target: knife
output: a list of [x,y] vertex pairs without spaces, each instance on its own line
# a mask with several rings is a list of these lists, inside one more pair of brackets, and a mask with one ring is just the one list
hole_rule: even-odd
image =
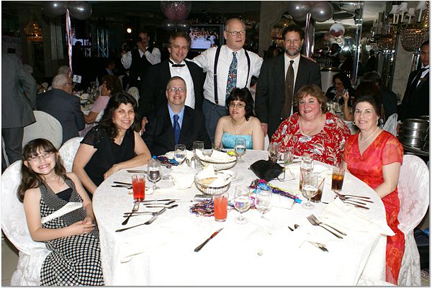
[[154,216],[149,220],[147,222],[132,226],[120,229],[118,229],[114,232],[120,232],[133,228],[144,225],[148,225],[152,223],[158,216],[159,215],[156,215]]
[[128,173],[147,173],[147,170],[127,170]]
[[207,239],[201,244],[194,249],[194,252],[198,252],[213,238],[222,230],[224,229],[222,228],[220,229],[215,232]]
[[355,207],[361,208],[369,210],[370,208],[365,206],[356,204],[349,202],[344,201],[344,203],[352,205]]
[[160,199],[146,200],[140,201],[143,203],[150,202],[159,201],[163,202],[161,201],[176,201],[181,199],[172,199],[166,198],[168,199]]
[[341,195],[349,197],[355,197],[369,199],[371,198],[367,196],[363,196],[348,194],[341,194]]

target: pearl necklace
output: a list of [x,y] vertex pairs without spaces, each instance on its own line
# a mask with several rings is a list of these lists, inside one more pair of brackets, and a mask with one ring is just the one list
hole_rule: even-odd
[[364,140],[360,140],[360,136],[359,139],[359,143],[363,143],[369,140],[376,132],[379,128],[378,126],[377,126],[373,133],[368,137],[366,137],[368,138]]

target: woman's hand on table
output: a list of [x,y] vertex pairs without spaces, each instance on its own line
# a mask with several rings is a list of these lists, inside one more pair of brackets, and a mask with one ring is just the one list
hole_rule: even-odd
[[120,169],[119,165],[115,164],[109,169],[109,170],[104,173],[104,179],[106,179],[119,170],[120,170]]

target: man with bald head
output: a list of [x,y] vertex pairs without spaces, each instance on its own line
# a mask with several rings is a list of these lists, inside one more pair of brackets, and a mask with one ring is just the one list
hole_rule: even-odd
[[210,138],[213,142],[216,126],[218,121],[221,116],[227,115],[226,100],[232,90],[236,87],[240,88],[249,87],[253,76],[258,77],[263,59],[254,53],[243,49],[246,37],[245,24],[240,20],[236,18],[232,18],[226,21],[224,32],[224,37],[227,43],[219,47],[211,47],[192,60],[203,69],[206,74],[204,86],[204,93],[203,112],[205,116],[207,130]]
[[84,115],[80,108],[80,98],[76,96],[72,95],[72,79],[66,74],[58,74],[53,78],[52,87],[54,89],[38,95],[36,102],[37,110],[43,111],[49,114],[58,120],[62,126],[63,132],[62,144],[71,138],[80,136],[79,135],[78,131],[82,130],[85,126]]

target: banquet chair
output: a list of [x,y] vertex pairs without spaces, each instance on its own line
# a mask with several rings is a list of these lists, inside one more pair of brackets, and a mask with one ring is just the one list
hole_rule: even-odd
[[44,138],[50,141],[57,149],[61,146],[62,142],[63,134],[62,127],[59,121],[55,118],[49,114],[45,112],[35,110],[37,111],[33,111],[36,119],[36,122],[32,124],[25,127],[24,130],[23,143],[23,147],[32,140],[39,138]]
[[264,140],[264,150],[266,151],[268,150],[269,142],[269,137],[266,133]]
[[133,96],[137,102],[137,105],[138,107],[138,103],[140,95],[139,92],[138,88],[134,87],[132,87],[128,89],[127,93]]
[[4,172],[2,176],[2,194],[1,209],[2,213],[1,218],[1,224],[2,230],[5,235],[10,241],[19,251],[19,257],[17,267],[12,276],[10,286],[40,286],[40,270],[44,260],[51,251],[47,249],[44,242],[37,242],[33,241],[28,230],[23,204],[17,199],[17,189],[21,181],[21,171],[22,161],[18,160],[9,166]]
[[64,166],[66,170],[66,172],[72,172],[74,159],[77,151],[80,145],[80,143],[83,138],[84,137],[74,137],[65,142],[60,148],[59,150],[59,154],[61,157],[63,161]]
[[403,155],[403,163],[400,170],[398,185],[398,194],[400,201],[400,211],[398,216],[399,224],[398,228],[405,234],[405,250],[402,261],[398,282],[398,286],[421,286],[421,281],[420,258],[413,231],[416,226],[421,222],[427,211],[429,204],[429,171],[427,166],[422,159],[414,155]]
[[387,131],[397,137],[397,123],[398,115],[399,114],[395,113],[391,115],[390,115],[386,121],[383,127],[383,130]]

